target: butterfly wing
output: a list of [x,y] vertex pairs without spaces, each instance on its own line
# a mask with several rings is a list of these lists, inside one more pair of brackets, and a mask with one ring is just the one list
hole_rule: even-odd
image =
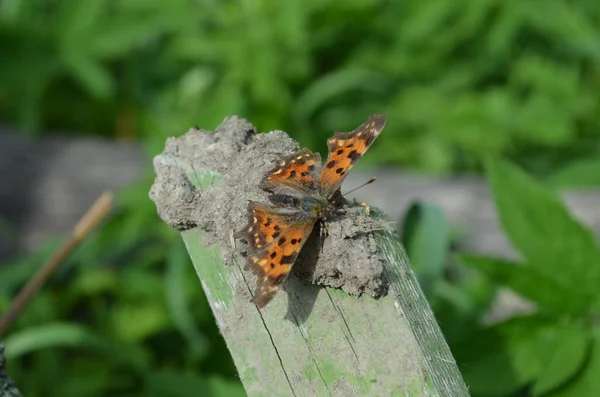
[[285,212],[281,209],[274,208],[255,202],[250,202],[249,211],[250,225],[248,229],[248,237],[251,248],[247,260],[247,264],[258,277],[257,286],[252,301],[260,308],[264,307],[280,289],[289,274],[296,259],[301,249],[315,225],[316,219],[300,212]]
[[304,149],[278,160],[277,166],[268,172],[267,172],[260,185],[262,189],[281,194],[286,194],[298,196],[300,192],[312,192],[316,190],[316,177],[321,164],[320,153],[313,153],[309,150],[305,148]]
[[371,115],[365,122],[351,132],[347,133],[336,132],[332,138],[328,139],[327,143],[329,151],[327,160],[321,171],[319,179],[319,190],[324,197],[330,198],[340,187],[344,179],[348,172],[357,161],[368,149],[384,128],[386,121],[386,115]]

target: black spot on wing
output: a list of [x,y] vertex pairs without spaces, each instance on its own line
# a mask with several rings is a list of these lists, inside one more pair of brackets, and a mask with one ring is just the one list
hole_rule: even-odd
[[299,253],[295,252],[290,255],[286,256],[283,256],[280,262],[281,264],[285,264],[292,265],[295,261]]
[[353,164],[361,157],[359,153],[355,150],[353,150],[348,154],[347,158],[349,158],[352,162]]

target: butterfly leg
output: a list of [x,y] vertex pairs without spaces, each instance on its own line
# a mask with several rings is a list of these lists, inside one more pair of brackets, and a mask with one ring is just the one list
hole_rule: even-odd
[[328,223],[324,221],[320,221],[319,228],[319,234],[320,240],[321,252],[323,252],[324,244],[324,242],[329,233],[329,227]]

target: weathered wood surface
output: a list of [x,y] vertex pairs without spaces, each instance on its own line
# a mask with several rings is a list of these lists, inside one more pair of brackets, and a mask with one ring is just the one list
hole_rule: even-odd
[[[93,139],[46,138],[41,140],[28,140],[13,130],[0,127],[0,178],[3,182],[0,186],[0,218],[9,221],[3,226],[13,228],[0,239],[0,259],[20,251],[33,251],[46,237],[66,234],[91,202],[104,190],[114,190],[134,183],[148,167],[140,146]],[[360,162],[345,184],[346,189],[357,186],[377,174],[378,182],[351,195],[382,209],[394,221],[399,221],[412,201],[418,200],[440,205],[452,226],[464,232],[459,247],[472,251],[503,255],[514,252],[498,225],[498,220],[485,183],[481,178],[472,176],[448,177],[435,177],[398,170],[363,170]],[[570,210],[600,236],[600,189],[566,192],[563,196]]]
[[[397,236],[381,236],[382,248],[388,257],[386,265],[392,278],[391,295],[377,300],[367,297],[354,297],[336,289],[319,287],[302,283],[294,278],[289,280],[285,291],[262,312],[248,302],[249,292],[255,286],[247,281],[240,266],[224,266],[217,251],[202,246],[203,240],[202,232],[198,230],[183,231],[183,236],[217,321],[239,371],[239,375],[249,396],[469,396],[454,360],[416,281],[410,271]],[[238,293],[239,284],[249,288],[245,293]]]
[[[356,214],[343,228],[333,221],[325,243],[315,256],[307,255],[296,266],[308,266],[313,259],[315,268],[312,280],[341,281],[343,290],[357,290],[356,280],[364,276],[369,261],[382,264],[383,276],[389,283],[389,294],[378,299],[364,295],[357,297],[335,288],[318,286],[301,281],[299,273],[289,279],[284,290],[262,311],[249,302],[256,281],[249,271],[243,271],[243,261],[230,238],[230,232],[243,226],[247,201],[259,197],[258,181],[280,152],[289,150],[293,145],[281,132],[256,136],[246,121],[233,118],[228,120],[212,134],[191,130],[182,138],[168,140],[166,150],[154,160],[157,177],[150,195],[157,205],[159,214],[169,225],[183,229],[182,235],[218,324],[234,359],[241,379],[249,396],[469,396],[454,360],[410,267],[395,231],[384,228],[382,222],[369,222],[364,215]],[[316,275],[336,273],[334,280]],[[343,233],[358,223],[352,235]],[[364,255],[353,263],[352,256]],[[314,248],[308,242],[303,251]],[[351,266],[347,269],[342,262],[349,262]]]

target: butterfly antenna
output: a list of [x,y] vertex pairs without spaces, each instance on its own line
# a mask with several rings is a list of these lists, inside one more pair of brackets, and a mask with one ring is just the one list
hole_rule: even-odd
[[359,186],[344,193],[343,194],[343,195],[347,195],[360,189],[367,185],[368,185],[376,181],[376,177],[372,177],[371,179]]

